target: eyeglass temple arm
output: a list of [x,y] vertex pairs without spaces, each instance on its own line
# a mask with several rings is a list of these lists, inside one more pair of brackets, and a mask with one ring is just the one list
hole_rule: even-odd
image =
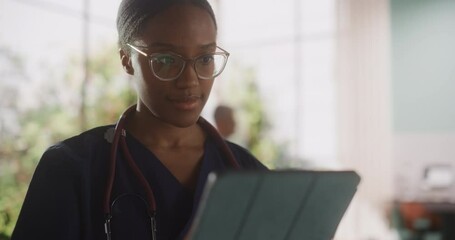
[[229,56],[230,54],[228,51],[218,46],[216,46],[217,48],[223,51]]
[[148,57],[148,54],[144,52],[136,47],[128,43],[127,44],[127,45],[139,53],[145,56],[146,57]]

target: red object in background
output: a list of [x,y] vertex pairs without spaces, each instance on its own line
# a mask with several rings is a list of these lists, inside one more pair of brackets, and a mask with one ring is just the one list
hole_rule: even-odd
[[439,215],[429,212],[425,207],[423,203],[415,202],[404,202],[399,204],[399,209],[404,221],[405,227],[414,231],[418,231],[423,229],[416,229],[416,225],[418,221],[422,222],[424,220],[428,220],[428,230],[440,229],[441,225],[441,218]]

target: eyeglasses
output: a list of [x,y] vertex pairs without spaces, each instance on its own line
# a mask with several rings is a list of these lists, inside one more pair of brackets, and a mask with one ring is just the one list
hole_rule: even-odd
[[200,55],[192,59],[188,59],[176,54],[168,53],[158,53],[148,54],[136,47],[130,44],[127,44],[128,46],[149,59],[151,69],[153,74],[161,81],[171,81],[180,77],[184,70],[186,65],[189,61],[193,63],[193,67],[199,79],[212,79],[218,76],[223,72],[230,54],[223,49],[217,46],[217,52]]

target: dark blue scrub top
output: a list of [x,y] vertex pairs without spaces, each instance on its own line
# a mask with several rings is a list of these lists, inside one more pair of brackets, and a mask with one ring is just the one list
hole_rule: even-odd
[[[12,239],[60,239],[105,239],[104,226],[104,216],[102,204],[107,173],[107,162],[109,158],[110,143],[106,139],[108,130],[114,126],[105,126],[90,130],[78,136],[66,140],[48,149],[44,154],[36,170],[31,183],[14,232]],[[203,160],[201,164],[196,188],[194,193],[184,188],[166,167],[144,146],[134,137],[127,135],[127,144],[134,160],[149,183],[154,193],[157,207],[156,219],[157,223],[157,236],[158,240],[182,239],[188,231],[197,208],[208,174],[213,171],[222,171],[230,168],[214,141],[209,137],[205,143]],[[123,158],[122,154],[118,154],[115,178],[111,201],[115,203],[112,208],[112,230],[113,240],[120,239],[150,239],[150,221],[147,214],[148,203],[145,196],[145,192]],[[263,165],[246,150],[238,145],[228,142],[229,146],[243,169],[266,169]]]

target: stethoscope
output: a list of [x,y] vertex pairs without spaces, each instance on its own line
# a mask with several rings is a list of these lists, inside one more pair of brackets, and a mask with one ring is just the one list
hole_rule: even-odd
[[[146,193],[146,201],[148,217],[151,219],[152,240],[156,240],[156,204],[153,190],[139,168],[134,161],[126,143],[126,134],[125,125],[128,115],[135,111],[137,105],[132,105],[121,115],[115,127],[111,146],[109,162],[108,163],[108,172],[103,205],[105,217],[105,224],[104,224],[107,240],[111,240],[111,221],[112,217],[111,210],[114,203],[110,204],[111,197],[115,175],[115,170],[117,155],[119,144],[125,160],[142,186]],[[227,162],[235,169],[239,169],[240,167],[239,163],[235,160],[235,157],[223,138],[213,126],[203,118],[200,116],[197,122],[202,129],[213,139],[220,150],[226,158]]]

